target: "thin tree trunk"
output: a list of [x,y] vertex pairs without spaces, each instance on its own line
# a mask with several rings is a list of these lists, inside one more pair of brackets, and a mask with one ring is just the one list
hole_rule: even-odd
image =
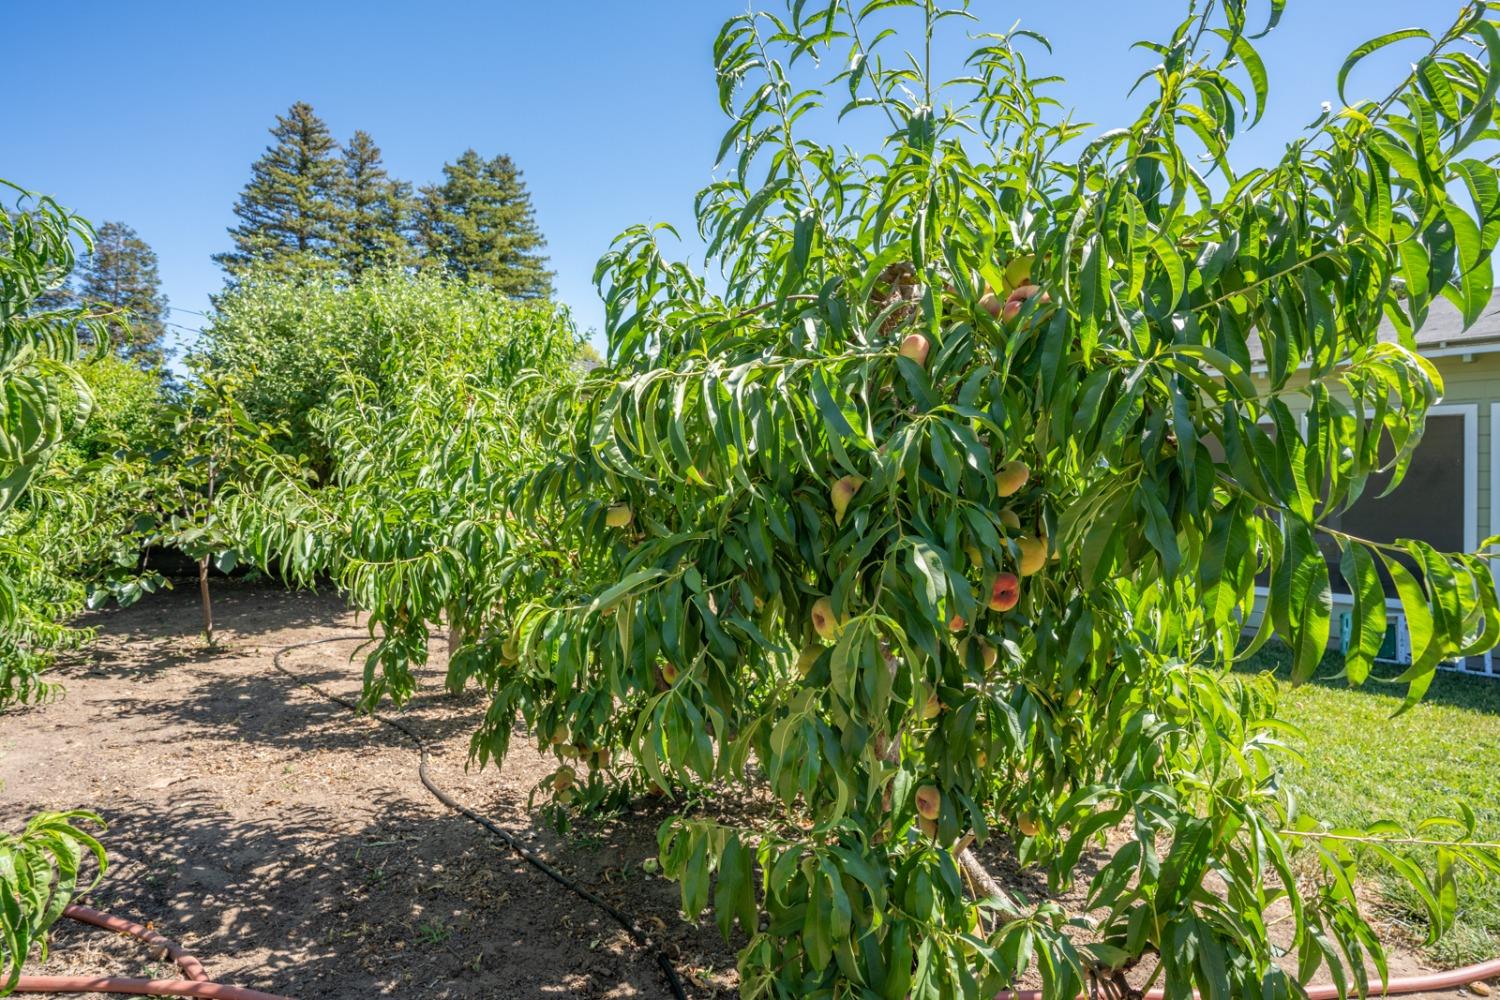
[[209,571],[209,558],[205,555],[199,559],[199,581],[204,627],[204,633],[207,643],[211,646],[215,644],[212,606],[208,579]]
[[[208,579],[209,573],[209,557],[206,553],[199,561],[199,576],[200,592],[204,622],[204,632],[207,644],[212,647],[215,643],[211,597]],[[211,516],[215,494],[215,462],[210,453],[207,474],[207,488],[208,510],[205,514],[205,525]]]

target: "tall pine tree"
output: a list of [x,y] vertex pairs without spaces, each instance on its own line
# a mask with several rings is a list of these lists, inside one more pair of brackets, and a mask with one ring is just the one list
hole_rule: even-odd
[[82,304],[102,306],[126,312],[125,322],[110,322],[108,326],[113,349],[122,356],[147,368],[158,367],[165,359],[166,316],[168,309],[168,297],[161,292],[157,255],[132,227],[122,222],[104,222],[97,230],[93,251],[84,259],[79,270],[76,297]]
[[372,267],[393,266],[404,267],[416,264],[416,252],[410,239],[415,206],[410,183],[390,178],[382,163],[381,151],[368,133],[358,130],[344,148],[339,193],[341,212],[340,261],[344,272],[353,279]]
[[339,202],[342,168],[335,141],[326,125],[306,102],[296,102],[271,130],[274,141],[252,166],[252,176],[233,209],[241,222],[229,230],[236,249],[214,256],[234,280],[256,264],[282,277],[338,269],[342,213]]
[[424,264],[441,265],[458,277],[481,283],[518,298],[545,298],[552,294],[552,273],[545,268],[547,259],[539,252],[546,244],[537,226],[529,194],[513,161],[504,154],[486,161],[470,148],[454,163],[444,165],[444,183],[423,188],[419,237],[425,251]]

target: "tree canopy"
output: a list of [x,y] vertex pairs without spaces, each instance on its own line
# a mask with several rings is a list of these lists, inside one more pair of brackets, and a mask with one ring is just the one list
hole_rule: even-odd
[[420,230],[428,261],[456,275],[519,298],[550,298],[552,273],[545,268],[546,258],[539,253],[546,244],[537,227],[529,194],[518,169],[509,156],[501,155],[486,160],[469,148],[454,163],[444,164],[444,183],[422,188],[422,218]]
[[251,177],[233,208],[240,221],[229,231],[235,248],[214,256],[234,280],[253,266],[285,275],[326,273],[337,267],[342,236],[338,198],[342,175],[336,140],[308,103],[298,101],[282,116],[278,115],[271,133],[273,142],[251,166]]
[[132,227],[122,222],[105,222],[98,227],[92,251],[83,260],[79,276],[77,294],[84,303],[119,313],[120,319],[108,323],[110,346],[124,358],[148,368],[160,366],[164,362],[168,298],[161,290],[157,255]]
[[392,179],[384,168],[380,150],[368,133],[358,130],[343,149],[343,173],[339,189],[339,198],[343,215],[341,245],[342,270],[351,278],[357,278],[369,269],[414,266],[418,255],[411,238],[416,205],[409,182]]

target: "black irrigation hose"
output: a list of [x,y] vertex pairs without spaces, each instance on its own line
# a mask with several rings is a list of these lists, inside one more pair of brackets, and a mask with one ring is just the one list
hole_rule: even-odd
[[[689,1000],[679,977],[665,953],[628,915],[592,891],[569,878],[534,852],[510,833],[485,816],[454,799],[432,780],[429,773],[429,745],[418,732],[402,721],[373,711],[369,716],[402,732],[414,743],[420,752],[419,777],[426,789],[444,805],[484,828],[503,841],[520,857],[543,874],[609,915],[626,931],[639,946],[652,952],[676,1000]],[[295,683],[359,714],[367,714],[353,701],[325,690],[293,673],[282,662],[285,655],[296,650],[329,643],[369,638],[365,632],[354,635],[333,636],[281,646],[273,655],[272,666]]]

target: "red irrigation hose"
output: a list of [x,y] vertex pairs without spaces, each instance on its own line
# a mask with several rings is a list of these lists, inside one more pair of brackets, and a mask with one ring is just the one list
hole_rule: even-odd
[[114,977],[68,976],[21,976],[14,989],[15,993],[100,993],[215,998],[219,1000],[292,1000],[287,997],[211,982],[201,963],[177,944],[143,925],[73,903],[64,909],[64,917],[131,936],[167,953],[188,978],[168,980]]
[[208,982],[209,978],[201,963],[180,946],[145,926],[77,904],[71,904],[64,909],[63,915],[71,919],[134,937],[156,948],[163,950],[181,969],[186,979],[198,982]]
[[63,976],[21,976],[14,993],[99,993],[214,998],[218,1000],[292,1000],[287,997],[269,994],[254,990],[208,982],[181,980],[157,980],[116,977]]
[[[1442,972],[1390,980],[1384,989],[1372,991],[1369,996],[1390,996],[1451,989],[1466,986],[1474,982],[1500,976],[1500,958],[1482,963]],[[1339,988],[1333,984],[1320,984],[1306,988],[1306,1000],[1340,1000]],[[1044,993],[1034,990],[1001,992],[994,1000],[1043,1000]],[[1165,1000],[1165,990],[1155,989],[1143,994],[1133,993],[1128,995],[1146,1000]],[[1196,990],[1192,996],[1200,997]],[[1088,1000],[1084,996],[1078,1000]]]

